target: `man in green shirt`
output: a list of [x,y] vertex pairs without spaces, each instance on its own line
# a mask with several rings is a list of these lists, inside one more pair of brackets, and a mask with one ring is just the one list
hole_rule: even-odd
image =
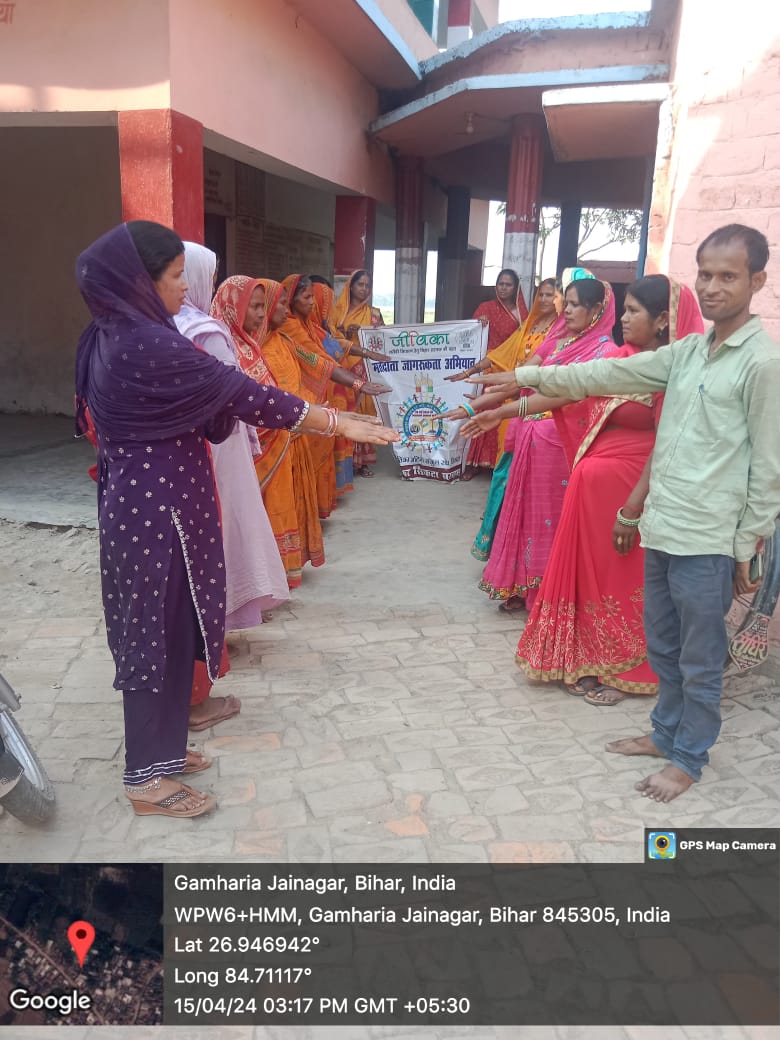
[[770,338],[750,310],[752,296],[765,285],[769,242],[759,231],[735,223],[712,232],[698,248],[696,290],[704,318],[713,322],[713,329],[628,358],[597,360],[569,366],[526,367],[515,370],[517,384],[540,389],[543,394],[573,398],[666,391],[652,461],[650,488],[639,527],[646,554],[644,616],[649,661],[659,678],[659,695],[651,717],[653,734],[609,743],[608,751],[629,755],[649,755],[667,759],[669,764],[637,784],[637,790],[659,802],[669,802],[698,780],[720,731],[722,678],[728,643],[724,617],[735,594],[753,593],[759,587],[749,563],[764,539],[772,534],[780,507],[780,345]]

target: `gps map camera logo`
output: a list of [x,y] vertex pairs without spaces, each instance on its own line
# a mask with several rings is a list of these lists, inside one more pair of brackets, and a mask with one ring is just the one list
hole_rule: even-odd
[[658,859],[667,860],[676,858],[677,843],[676,832],[672,831],[666,831],[664,832],[649,832],[647,839],[647,850],[649,859]]

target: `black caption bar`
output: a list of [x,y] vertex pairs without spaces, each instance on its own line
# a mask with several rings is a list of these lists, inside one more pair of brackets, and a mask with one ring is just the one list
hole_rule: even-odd
[[778,912],[780,831],[647,831],[644,864],[325,866],[165,866],[165,915],[164,1023],[173,1025],[210,1023],[527,1025],[681,1025],[780,1024],[778,993]]
[[353,1025],[780,1025],[778,992],[780,860],[780,830],[679,830],[648,831],[644,837],[644,862],[634,864],[462,865],[110,864],[0,864],[0,1025],[308,1024]]

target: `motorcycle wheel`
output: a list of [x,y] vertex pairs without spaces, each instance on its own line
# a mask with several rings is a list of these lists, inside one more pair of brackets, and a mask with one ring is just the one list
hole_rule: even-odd
[[21,729],[11,714],[5,711],[0,711],[0,735],[7,751],[11,753],[23,768],[23,774],[11,790],[4,796],[0,796],[0,806],[23,822],[33,824],[43,824],[51,818],[55,807],[55,795],[53,786],[46,772]]

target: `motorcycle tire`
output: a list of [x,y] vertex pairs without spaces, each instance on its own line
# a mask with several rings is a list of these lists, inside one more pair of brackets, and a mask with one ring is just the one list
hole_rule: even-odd
[[21,729],[11,714],[0,710],[0,734],[7,753],[11,754],[23,768],[23,773],[16,783],[6,795],[0,797],[0,806],[23,822],[38,825],[46,823],[52,816],[55,808],[55,795],[53,786],[45,770]]

